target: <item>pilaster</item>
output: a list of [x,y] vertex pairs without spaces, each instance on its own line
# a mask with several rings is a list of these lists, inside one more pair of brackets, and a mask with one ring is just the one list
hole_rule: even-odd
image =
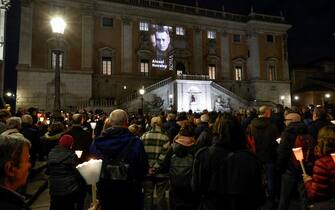
[[222,32],[221,35],[221,74],[224,79],[225,80],[230,79],[230,62],[231,58],[230,57],[230,46],[229,37],[227,33],[228,32]]
[[132,61],[133,63],[132,56],[132,48],[133,50],[132,43],[132,24],[129,18],[130,17],[123,17],[122,20],[122,31],[121,35],[122,43],[122,63],[121,72],[126,73],[131,73],[132,71]]
[[21,9],[21,22],[20,29],[19,58],[18,64],[21,65],[26,65],[31,66],[31,61],[32,41],[32,25],[33,17],[32,19],[33,9],[33,5],[30,1],[26,1],[22,4]]
[[193,50],[194,54],[193,58],[194,58],[193,64],[193,68],[194,74],[202,74],[203,62],[203,55],[202,38],[202,32],[200,28],[195,28],[194,31],[194,35]]
[[249,57],[247,62],[248,68],[248,73],[249,79],[253,80],[261,78],[260,77],[260,56],[259,45],[258,34],[255,32],[249,33],[247,42],[249,49]]

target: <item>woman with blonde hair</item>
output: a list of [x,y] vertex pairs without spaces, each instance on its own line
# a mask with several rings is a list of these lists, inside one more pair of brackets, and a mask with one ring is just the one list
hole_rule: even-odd
[[315,154],[318,159],[316,161],[313,170],[312,177],[304,174],[304,181],[308,199],[313,202],[315,202],[314,209],[324,209],[322,210],[331,209],[335,209],[335,163],[331,156],[331,153],[335,153],[335,125],[329,125],[322,128],[319,132],[317,145],[315,149]]

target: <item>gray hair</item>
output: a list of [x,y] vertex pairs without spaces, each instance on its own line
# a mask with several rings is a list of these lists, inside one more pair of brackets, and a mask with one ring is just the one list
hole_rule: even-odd
[[82,123],[83,115],[78,113],[77,113],[72,116],[72,120],[73,124],[80,125]]
[[1,135],[0,136],[0,183],[2,183],[4,178],[5,178],[4,165],[5,165],[7,161],[13,161],[16,167],[20,167],[21,158],[24,146],[26,146],[30,147],[30,145],[28,141],[26,141],[22,138],[16,138],[12,136],[6,135],[7,136]]
[[22,123],[25,123],[31,125],[33,124],[33,120],[31,115],[27,114],[26,114],[21,117]]
[[7,119],[6,124],[7,129],[19,129],[21,128],[21,124],[22,122],[20,117],[9,117],[11,118]]
[[117,110],[112,111],[108,118],[112,125],[112,127],[122,127],[126,124],[128,123],[128,116],[126,112],[124,110],[120,109],[115,109]]

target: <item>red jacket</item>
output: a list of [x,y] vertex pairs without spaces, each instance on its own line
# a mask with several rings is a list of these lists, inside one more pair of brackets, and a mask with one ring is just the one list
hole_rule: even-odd
[[305,183],[308,198],[312,201],[318,201],[327,200],[333,197],[335,197],[335,164],[333,160],[330,155],[327,155],[317,160],[313,168],[313,173],[312,180],[309,181]]

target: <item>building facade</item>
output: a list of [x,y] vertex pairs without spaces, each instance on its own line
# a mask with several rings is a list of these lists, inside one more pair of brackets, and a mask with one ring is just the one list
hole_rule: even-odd
[[[91,101],[109,101],[117,105],[126,97],[136,92],[142,87],[148,87],[167,78],[183,75],[202,75],[213,81],[247,101],[283,103],[287,106],[291,104],[289,72],[287,58],[286,33],[290,26],[280,17],[257,14],[251,8],[250,15],[239,15],[221,11],[217,11],[152,0],[107,0],[103,1],[93,0],[24,0],[21,6],[21,25],[17,88],[17,107],[35,106],[49,111],[53,107],[54,87],[55,50],[61,50],[60,62],[61,68],[61,104],[64,109]],[[68,26],[61,40],[52,34],[49,22],[53,15],[63,16]]]

